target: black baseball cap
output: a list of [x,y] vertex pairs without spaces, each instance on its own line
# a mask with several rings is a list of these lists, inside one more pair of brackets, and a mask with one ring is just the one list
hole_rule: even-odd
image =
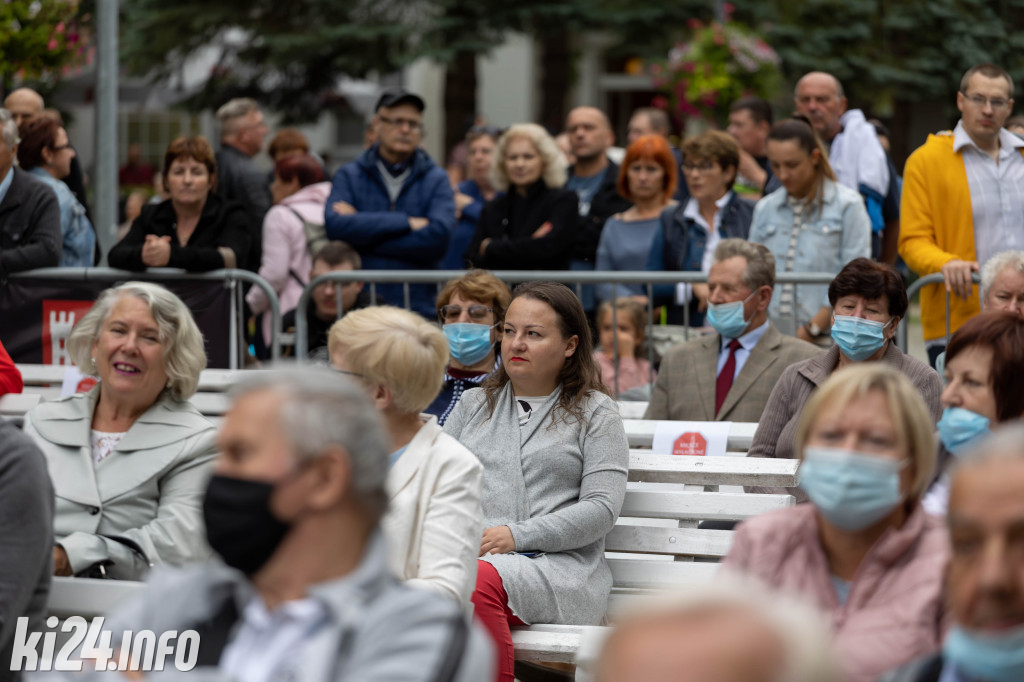
[[382,94],[378,100],[375,108],[375,112],[383,107],[390,108],[403,104],[410,104],[416,108],[422,113],[425,108],[425,104],[422,98],[402,88],[387,90]]

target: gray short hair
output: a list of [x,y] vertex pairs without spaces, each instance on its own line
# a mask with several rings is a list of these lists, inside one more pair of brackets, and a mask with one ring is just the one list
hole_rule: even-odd
[[162,286],[151,282],[131,281],[104,290],[91,308],[74,327],[67,341],[68,354],[72,362],[86,374],[96,374],[97,367],[92,355],[92,347],[99,337],[102,325],[120,299],[126,296],[133,296],[145,302],[158,327],[159,338],[163,346],[163,365],[168,378],[167,389],[176,400],[187,400],[196,392],[201,371],[206,367],[207,361],[202,335],[189,309],[179,297]]
[[999,253],[992,257],[986,262],[981,271],[981,286],[983,291],[987,293],[996,278],[1005,268],[1010,267],[1021,273],[1024,273],[1024,251],[1018,250],[1007,250]]
[[341,447],[348,453],[352,467],[352,490],[368,513],[376,519],[383,515],[387,505],[385,486],[388,468],[389,440],[379,415],[363,388],[331,369],[293,366],[267,371],[253,372],[233,388],[231,395],[233,402],[246,395],[267,390],[278,392],[284,398],[279,417],[284,435],[300,461],[313,459],[332,446]]
[[259,105],[253,98],[233,98],[220,107],[215,114],[221,127],[221,135],[234,133],[233,127],[235,122],[255,111],[259,111]]
[[[775,592],[756,579],[728,572],[719,575],[714,581],[640,600],[625,614],[605,641],[604,651],[617,634],[631,627],[653,621],[680,621],[716,610],[748,614],[760,622],[775,635],[783,649],[783,668],[776,679],[788,682],[836,682],[840,679],[830,635],[831,629],[827,621],[817,609],[795,597]],[[600,681],[604,679],[598,669],[596,679]],[[736,642],[738,649],[743,647],[743,642]]]
[[19,144],[20,140],[18,128],[10,111],[4,108],[0,108],[0,133],[6,146],[10,149],[12,149]]
[[764,245],[737,238],[729,238],[720,241],[713,255],[713,262],[717,263],[735,257],[742,257],[746,260],[747,264],[743,277],[743,282],[752,292],[763,286],[774,288],[776,280],[775,259],[771,251]]

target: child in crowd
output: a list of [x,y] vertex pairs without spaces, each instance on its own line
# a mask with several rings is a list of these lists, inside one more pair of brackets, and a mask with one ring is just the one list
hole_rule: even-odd
[[[650,363],[646,358],[646,348],[644,341],[646,311],[643,304],[631,298],[619,298],[616,302],[606,301],[601,304],[598,311],[599,348],[594,353],[595,359],[601,370],[601,378],[606,387],[620,394],[628,390],[653,383],[656,373],[652,373]],[[617,309],[616,320],[613,326],[613,304]],[[615,338],[617,334],[618,358],[615,357]],[[618,373],[618,386],[614,385],[616,372]]]

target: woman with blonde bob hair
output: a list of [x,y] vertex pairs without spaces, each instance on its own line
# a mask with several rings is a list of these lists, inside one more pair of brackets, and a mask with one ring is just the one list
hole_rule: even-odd
[[932,421],[920,393],[906,376],[880,363],[861,363],[836,371],[806,403],[796,435],[796,448],[801,455],[800,486],[807,492],[811,503],[765,514],[740,525],[724,567],[760,578],[773,587],[800,594],[831,615],[845,680],[872,682],[884,672],[939,649],[948,623],[942,597],[943,572],[949,552],[943,522],[926,514],[920,501],[935,472],[936,460]]
[[382,416],[392,439],[387,484],[388,510],[382,522],[389,549],[389,563],[395,574],[415,585],[451,597],[467,609],[476,577],[476,556],[482,526],[480,504],[482,468],[476,457],[456,440],[442,431],[433,415],[420,415],[438,393],[449,357],[448,343],[441,331],[418,315],[395,307],[381,306],[352,311],[333,325],[329,333],[329,350],[332,367],[362,384]]
[[534,124],[517,124],[508,129],[499,140],[492,165],[492,183],[495,188],[504,192],[485,204],[473,238],[465,254],[466,260],[474,267],[489,269],[519,269],[560,270],[567,269],[574,240],[578,209],[578,199],[576,194],[563,188],[567,178],[566,163],[554,140],[541,126]]
[[104,291],[72,331],[67,345],[71,361],[85,373],[99,376],[99,383],[90,392],[40,404],[26,415],[24,428],[45,454],[56,494],[54,566],[55,575],[79,575],[139,579],[151,563],[178,565],[206,557],[201,511],[204,491],[216,454],[216,428],[187,400],[195,393],[206,358],[202,336],[186,305],[174,294],[155,283],[128,282]]

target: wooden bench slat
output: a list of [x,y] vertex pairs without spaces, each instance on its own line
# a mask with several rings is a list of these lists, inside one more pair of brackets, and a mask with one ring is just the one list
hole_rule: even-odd
[[696,457],[652,454],[649,450],[630,450],[629,480],[636,482],[667,483],[681,483],[697,485],[753,485],[777,487],[793,487],[797,485],[798,459],[748,458],[741,456],[709,457]]
[[706,581],[711,579],[720,566],[716,563],[705,563],[666,561],[650,561],[614,558],[607,560],[613,576],[613,583],[617,589],[663,589]]
[[133,581],[91,579],[83,578],[53,577],[51,584],[48,602],[48,613],[63,618],[77,615],[89,618],[108,613],[118,605],[141,594],[145,583]]
[[706,530],[687,528],[671,528],[617,524],[606,537],[606,551],[647,554],[682,556],[692,556],[721,558],[727,554],[731,546],[733,532],[726,530]]
[[35,394],[29,393],[11,393],[0,396],[0,415],[6,418],[17,418],[22,416],[41,401],[41,397]]
[[794,505],[794,498],[789,495],[770,495],[691,492],[656,490],[649,491],[627,490],[620,516],[631,517],[667,518],[697,520],[741,520],[770,511]]
[[603,626],[550,625],[546,624],[527,627],[512,627],[511,632],[517,660],[532,662],[549,662],[572,663],[583,639],[590,631],[602,630]]

